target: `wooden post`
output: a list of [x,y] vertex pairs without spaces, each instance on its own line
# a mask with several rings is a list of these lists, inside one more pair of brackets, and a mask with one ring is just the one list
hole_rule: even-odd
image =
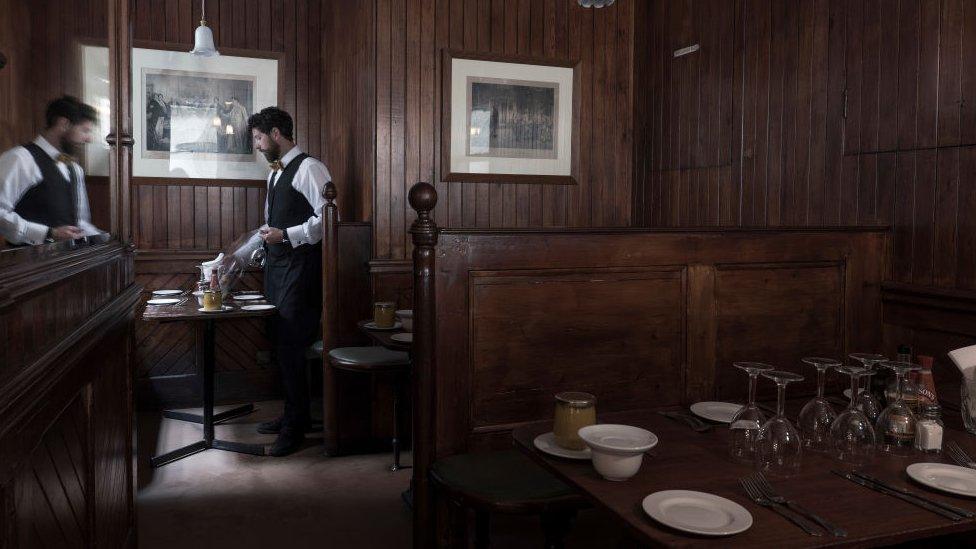
[[434,538],[434,519],[433,498],[429,488],[428,472],[434,458],[434,437],[435,419],[434,415],[435,337],[436,322],[435,305],[435,250],[438,239],[438,228],[429,215],[437,203],[437,192],[430,183],[418,182],[409,191],[409,203],[418,215],[410,229],[413,243],[413,278],[414,338],[411,351],[412,359],[413,437],[413,547],[418,548],[432,547]]
[[336,374],[328,358],[328,353],[338,345],[339,316],[338,305],[339,251],[338,247],[339,227],[338,211],[335,201],[337,194],[336,186],[330,181],[325,185],[322,194],[326,201],[323,211],[322,263],[323,267],[322,316],[323,368],[322,372],[323,394],[323,440],[325,454],[332,456],[339,454],[338,413]]

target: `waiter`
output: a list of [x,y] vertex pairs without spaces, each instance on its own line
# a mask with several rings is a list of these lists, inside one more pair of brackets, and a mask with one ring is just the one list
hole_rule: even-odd
[[322,228],[323,188],[331,179],[330,173],[322,162],[303,153],[294,143],[292,118],[288,113],[276,107],[268,107],[248,118],[248,128],[255,146],[271,163],[266,204],[266,225],[258,231],[267,252],[265,267],[265,288],[267,297],[279,309],[273,328],[274,346],[285,392],[285,407],[282,417],[259,425],[258,432],[279,434],[269,453],[276,456],[286,455],[300,448],[309,424],[309,394],[306,373],[306,348],[316,340],[320,325],[322,298],[322,255],[321,248]]
[[0,233],[7,242],[14,245],[40,244],[46,241],[75,239],[101,233],[90,221],[90,212],[83,170],[74,158],[84,144],[92,142],[94,124],[98,118],[95,109],[70,96],[65,96],[51,102],[46,109],[46,127],[33,142],[13,148],[0,155]]

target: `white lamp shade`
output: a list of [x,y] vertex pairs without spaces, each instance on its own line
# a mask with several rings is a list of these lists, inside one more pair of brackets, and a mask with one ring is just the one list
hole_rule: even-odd
[[215,46],[212,30],[202,23],[195,31],[195,40],[194,49],[189,52],[198,55],[208,57],[220,55]]

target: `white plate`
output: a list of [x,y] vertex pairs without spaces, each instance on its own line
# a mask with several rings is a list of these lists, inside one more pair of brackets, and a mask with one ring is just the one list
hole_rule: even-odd
[[738,404],[723,402],[706,402],[693,403],[690,407],[691,412],[702,418],[721,423],[730,423],[734,415],[738,412],[742,405]]
[[390,327],[380,327],[376,326],[375,322],[371,322],[364,323],[364,328],[372,330],[383,331],[387,331],[400,329],[402,326],[401,322],[397,321]]
[[242,295],[237,295],[232,298],[236,301],[243,301],[258,300],[262,300],[266,298],[260,294],[240,294]]
[[391,335],[391,340],[403,343],[412,343],[413,333],[406,332],[404,333],[399,333]]
[[254,304],[250,305],[245,305],[241,307],[241,311],[261,311],[274,309],[276,305],[268,304]]
[[169,305],[179,303],[181,299],[173,298],[158,298],[154,299],[149,299],[147,302],[148,305]]
[[533,443],[536,448],[545,453],[558,457],[580,460],[587,460],[591,459],[591,451],[588,447],[583,450],[572,450],[561,447],[556,444],[553,431],[538,435],[534,440]]
[[929,487],[942,491],[963,496],[976,497],[976,470],[959,466],[940,463],[914,463],[907,467],[906,472],[914,480]]
[[158,296],[167,296],[178,295],[184,292],[182,290],[174,289],[163,289],[159,290],[156,290],[152,292],[153,295]]
[[198,312],[209,313],[217,313],[229,311],[234,309],[234,307],[226,305],[223,305],[221,310],[207,310],[203,308],[198,308]]
[[712,536],[722,536],[740,533],[751,527],[753,519],[748,510],[731,500],[712,494],[702,492],[683,490],[667,490],[653,493],[644,498],[641,506],[650,517],[663,524],[684,532]]

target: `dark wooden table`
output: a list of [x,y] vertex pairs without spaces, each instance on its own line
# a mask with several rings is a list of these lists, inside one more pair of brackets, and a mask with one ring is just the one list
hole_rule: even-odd
[[[814,512],[848,531],[846,538],[810,536],[771,510],[754,504],[739,486],[737,479],[754,472],[751,466],[732,463],[727,456],[729,433],[727,427],[717,425],[712,431],[701,434],[652,410],[644,410],[600,415],[599,423],[616,423],[640,426],[658,435],[660,442],[645,458],[638,475],[627,481],[617,482],[603,480],[588,461],[575,461],[552,457],[537,450],[532,443],[536,435],[552,430],[551,422],[534,423],[514,429],[515,445],[545,468],[579,490],[593,502],[614,514],[628,527],[633,538],[653,546],[683,547],[704,545],[754,547],[879,546],[942,535],[976,531],[976,518],[955,522],[895,498],[870,490],[831,473],[831,469],[844,470],[850,467],[828,457],[807,452],[799,475],[787,480],[771,479],[773,486],[786,497],[796,500]],[[641,501],[655,491],[681,489],[713,493],[742,504],[754,517],[751,529],[738,535],[712,538],[683,533],[658,523],[643,512]],[[968,510],[976,511],[976,500],[936,492],[911,481],[904,468],[914,462],[945,461],[937,457],[898,458],[880,454],[871,463],[861,469],[885,481]],[[949,429],[945,440],[955,440],[972,455],[976,455],[976,438],[957,429]]]
[[398,342],[391,339],[394,334],[408,333],[401,329],[389,330],[378,330],[365,327],[371,320],[364,320],[357,323],[358,328],[366,334],[377,344],[392,350],[403,351],[409,352],[411,349],[411,343]]
[[242,405],[214,415],[215,337],[217,321],[234,319],[271,316],[277,313],[276,309],[257,311],[246,311],[239,309],[243,305],[268,303],[262,300],[256,300],[241,302],[227,301],[235,309],[217,313],[201,313],[195,296],[190,295],[188,300],[182,305],[145,306],[142,320],[160,322],[188,321],[198,324],[203,336],[196,339],[202,348],[202,360],[197,360],[197,367],[202,383],[201,392],[203,396],[203,415],[176,411],[163,411],[163,417],[203,424],[203,440],[149,459],[152,467],[159,467],[191,455],[211,448],[255,455],[267,455],[266,446],[257,444],[246,444],[216,439],[214,435],[214,424],[249,413],[254,410],[253,404]]

